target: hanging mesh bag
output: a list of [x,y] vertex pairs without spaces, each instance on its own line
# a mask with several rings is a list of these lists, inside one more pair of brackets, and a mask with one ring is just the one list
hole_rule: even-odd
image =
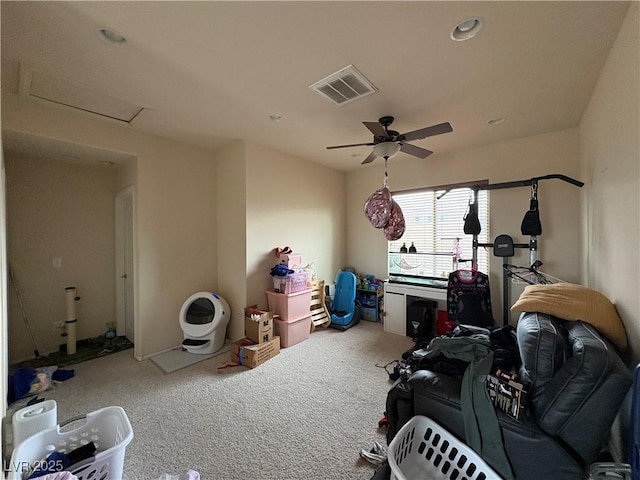
[[384,233],[387,240],[392,241],[399,240],[403,235],[405,231],[406,226],[404,217],[402,211],[400,207],[395,200],[390,200],[392,201],[392,205],[388,222],[384,229]]
[[391,214],[392,202],[391,194],[387,186],[385,185],[369,196],[364,205],[364,211],[367,218],[375,228],[382,228],[386,226],[389,220]]

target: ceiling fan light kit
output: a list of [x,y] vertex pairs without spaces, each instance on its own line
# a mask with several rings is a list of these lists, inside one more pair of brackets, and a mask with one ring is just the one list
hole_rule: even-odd
[[383,142],[378,144],[374,146],[373,151],[377,157],[382,157],[386,159],[392,158],[394,156],[399,152],[401,147],[398,143],[389,141]]

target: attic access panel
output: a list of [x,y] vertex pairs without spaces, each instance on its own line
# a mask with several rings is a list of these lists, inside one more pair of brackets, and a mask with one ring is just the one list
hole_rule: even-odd
[[28,96],[55,103],[127,123],[131,123],[145,108],[131,103],[124,100],[99,93],[79,85],[21,66],[20,73],[20,95]]

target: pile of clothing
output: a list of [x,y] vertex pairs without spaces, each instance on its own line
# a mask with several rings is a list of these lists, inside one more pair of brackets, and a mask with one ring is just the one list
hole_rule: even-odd
[[498,471],[505,480],[513,479],[513,474],[502,443],[502,437],[492,401],[488,395],[485,380],[490,373],[498,369],[508,372],[517,370],[521,363],[515,329],[511,325],[491,330],[470,325],[458,325],[453,331],[435,338],[425,344],[417,345],[403,355],[407,375],[419,370],[425,369],[461,378],[461,404],[464,420],[466,442]]
[[58,451],[55,451],[50,454],[42,461],[36,462],[36,466],[27,478],[32,479],[38,478],[42,480],[73,480],[78,478],[69,472],[80,465],[80,463],[95,456],[97,448],[94,442],[90,442],[72,450],[66,454]]
[[9,377],[8,400],[9,404],[27,396],[36,395],[52,388],[55,383],[64,381],[74,376],[74,370],[68,370],[60,369],[56,366],[50,366],[46,367],[41,367],[34,369],[19,367],[17,371]]

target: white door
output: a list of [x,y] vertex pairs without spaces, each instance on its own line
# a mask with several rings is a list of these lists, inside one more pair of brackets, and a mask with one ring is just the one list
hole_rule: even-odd
[[116,299],[117,335],[123,335],[133,343],[135,343],[134,312],[134,220],[134,187],[129,187],[115,195],[115,209],[116,259]]

